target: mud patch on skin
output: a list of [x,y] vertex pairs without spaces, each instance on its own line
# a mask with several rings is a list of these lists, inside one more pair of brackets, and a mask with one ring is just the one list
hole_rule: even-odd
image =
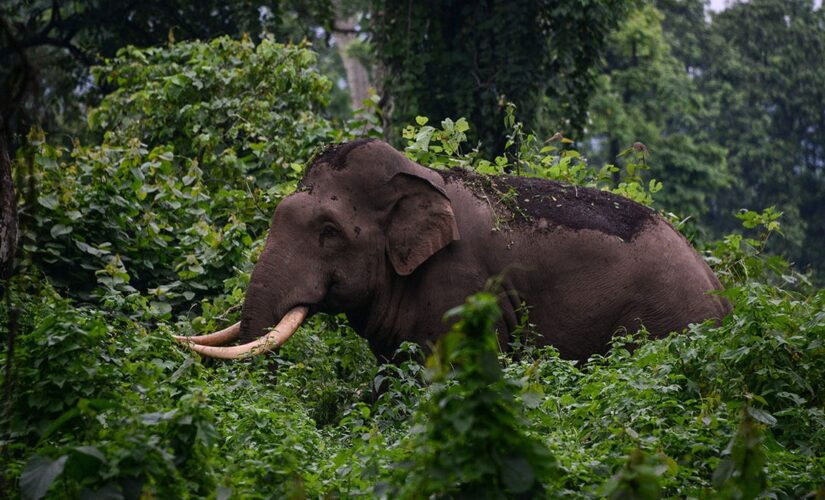
[[313,187],[308,181],[314,169],[322,165],[328,165],[332,170],[339,171],[344,170],[347,166],[347,158],[350,152],[359,147],[365,145],[374,141],[376,139],[368,138],[364,138],[349,142],[332,144],[328,145],[311,160],[296,188],[296,192],[307,192],[311,194]]
[[361,146],[374,141],[374,139],[368,138],[364,138],[344,143],[331,144],[327,146],[311,161],[311,165],[307,170],[307,174],[315,166],[322,163],[326,163],[334,170],[343,170],[346,166],[347,157],[351,151]]
[[588,229],[619,237],[625,241],[631,241],[647,223],[653,222],[656,216],[654,211],[642,205],[620,196],[605,191],[563,184],[559,182],[542,179],[514,176],[490,176],[478,174],[458,168],[447,171],[439,171],[446,183],[461,182],[485,203],[494,202],[496,211],[505,211],[509,217],[506,223],[522,225],[528,224],[542,231],[549,231],[561,226],[575,230]]

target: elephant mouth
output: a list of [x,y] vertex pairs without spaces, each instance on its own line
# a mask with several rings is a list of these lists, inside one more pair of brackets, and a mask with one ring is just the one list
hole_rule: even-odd
[[235,346],[225,346],[240,336],[240,321],[226,328],[207,335],[195,336],[173,336],[176,340],[188,346],[191,350],[207,357],[223,359],[241,359],[258,355],[268,352],[281,346],[295,333],[310,311],[310,306],[300,305],[294,307],[283,316],[276,326],[263,336],[251,342]]

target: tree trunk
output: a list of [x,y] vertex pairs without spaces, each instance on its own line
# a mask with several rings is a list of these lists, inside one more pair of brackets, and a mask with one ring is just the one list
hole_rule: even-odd
[[[17,248],[18,223],[16,198],[11,173],[11,163],[7,148],[5,131],[0,126],[0,296],[5,303],[6,313],[6,347],[3,380],[2,410],[5,422],[11,422],[10,418],[12,403],[14,350],[18,329],[18,311],[14,306],[8,280],[14,274],[14,260]],[[7,497],[4,493],[12,491],[12,486],[4,480],[0,480],[0,496]],[[2,447],[3,460],[8,460],[8,447]]]
[[12,275],[14,267],[14,258],[16,253],[18,236],[17,205],[11,171],[11,163],[4,135],[0,135],[0,279],[8,279]]
[[344,15],[339,2],[335,2],[336,14],[332,36],[345,69],[351,102],[351,107],[353,111],[363,108],[363,101],[368,98],[368,89],[370,85],[369,77],[365,66],[356,58],[349,55],[347,49],[356,38],[357,34],[355,30],[357,19],[355,15]]

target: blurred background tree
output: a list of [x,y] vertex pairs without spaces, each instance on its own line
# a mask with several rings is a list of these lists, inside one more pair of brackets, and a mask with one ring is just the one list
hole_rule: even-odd
[[[373,1],[372,39],[376,60],[385,67],[382,90],[385,130],[394,130],[386,125],[411,123],[417,114],[439,121],[448,117],[467,117],[471,125],[471,137],[479,141],[486,152],[499,155],[504,149],[506,102],[514,103],[517,109],[516,118],[530,128],[582,130],[585,125],[589,100],[595,85],[596,71],[604,54],[609,33],[622,21],[632,1],[622,0],[568,1],[526,0],[510,1],[428,1],[410,2]],[[549,109],[542,109],[543,103],[551,103]]]
[[598,164],[622,162],[621,152],[636,142],[641,142],[652,153],[650,174],[653,178],[666,180],[663,191],[656,197],[660,207],[680,214],[700,217],[707,214],[713,193],[727,185],[725,150],[708,137],[707,121],[710,117],[705,99],[683,63],[674,54],[663,30],[664,14],[650,2],[630,14],[625,22],[610,35],[603,72],[599,77],[590,108],[590,118],[583,143],[590,153],[590,158]]
[[713,17],[702,63],[696,71],[701,92],[714,104],[714,113],[704,125],[714,140],[727,150],[727,162],[734,181],[730,188],[718,193],[711,208],[712,216],[709,222],[721,233],[736,225],[729,215],[742,207],[754,208],[774,205],[783,212],[784,239],[771,241],[771,250],[784,252],[803,267],[811,266],[821,273],[825,270],[825,11],[811,0],[754,0],[747,3],[737,3]]
[[658,0],[641,3],[610,37],[605,64],[589,109],[589,120],[582,146],[596,161],[622,162],[617,153],[638,140],[650,149],[651,176],[664,180],[665,190],[658,199],[661,208],[694,218],[705,237],[717,237],[736,228],[737,222],[733,215],[742,208],[757,209],[774,205],[783,213],[783,237],[769,241],[769,250],[784,253],[802,269],[812,269],[821,277],[825,267],[825,35],[825,11],[812,0],[757,0],[733,3],[725,10],[710,13],[707,0]]
[[95,103],[113,88],[97,86],[90,75],[90,67],[114,56],[120,48],[130,45],[145,47],[192,39],[207,40],[218,36],[227,35],[238,38],[245,33],[256,41],[265,33],[271,33],[277,40],[297,42],[304,38],[315,39],[319,28],[331,27],[334,15],[328,0],[292,0],[271,2],[238,0],[219,1],[153,0],[138,2],[115,0],[11,0],[0,7],[0,108],[2,130],[16,145],[32,126],[43,127],[46,131],[75,137],[82,133],[86,107]]

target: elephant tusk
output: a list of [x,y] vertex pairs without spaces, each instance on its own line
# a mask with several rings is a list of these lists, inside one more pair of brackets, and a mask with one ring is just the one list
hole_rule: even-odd
[[238,338],[240,331],[240,322],[238,322],[222,330],[210,334],[197,336],[173,336],[174,339],[184,344],[194,344],[206,346],[217,346],[224,345]]
[[261,354],[281,346],[292,336],[308,314],[308,307],[300,306],[290,310],[272,330],[264,336],[250,343],[229,347],[220,347],[190,343],[189,348],[206,357],[225,359],[240,359]]

